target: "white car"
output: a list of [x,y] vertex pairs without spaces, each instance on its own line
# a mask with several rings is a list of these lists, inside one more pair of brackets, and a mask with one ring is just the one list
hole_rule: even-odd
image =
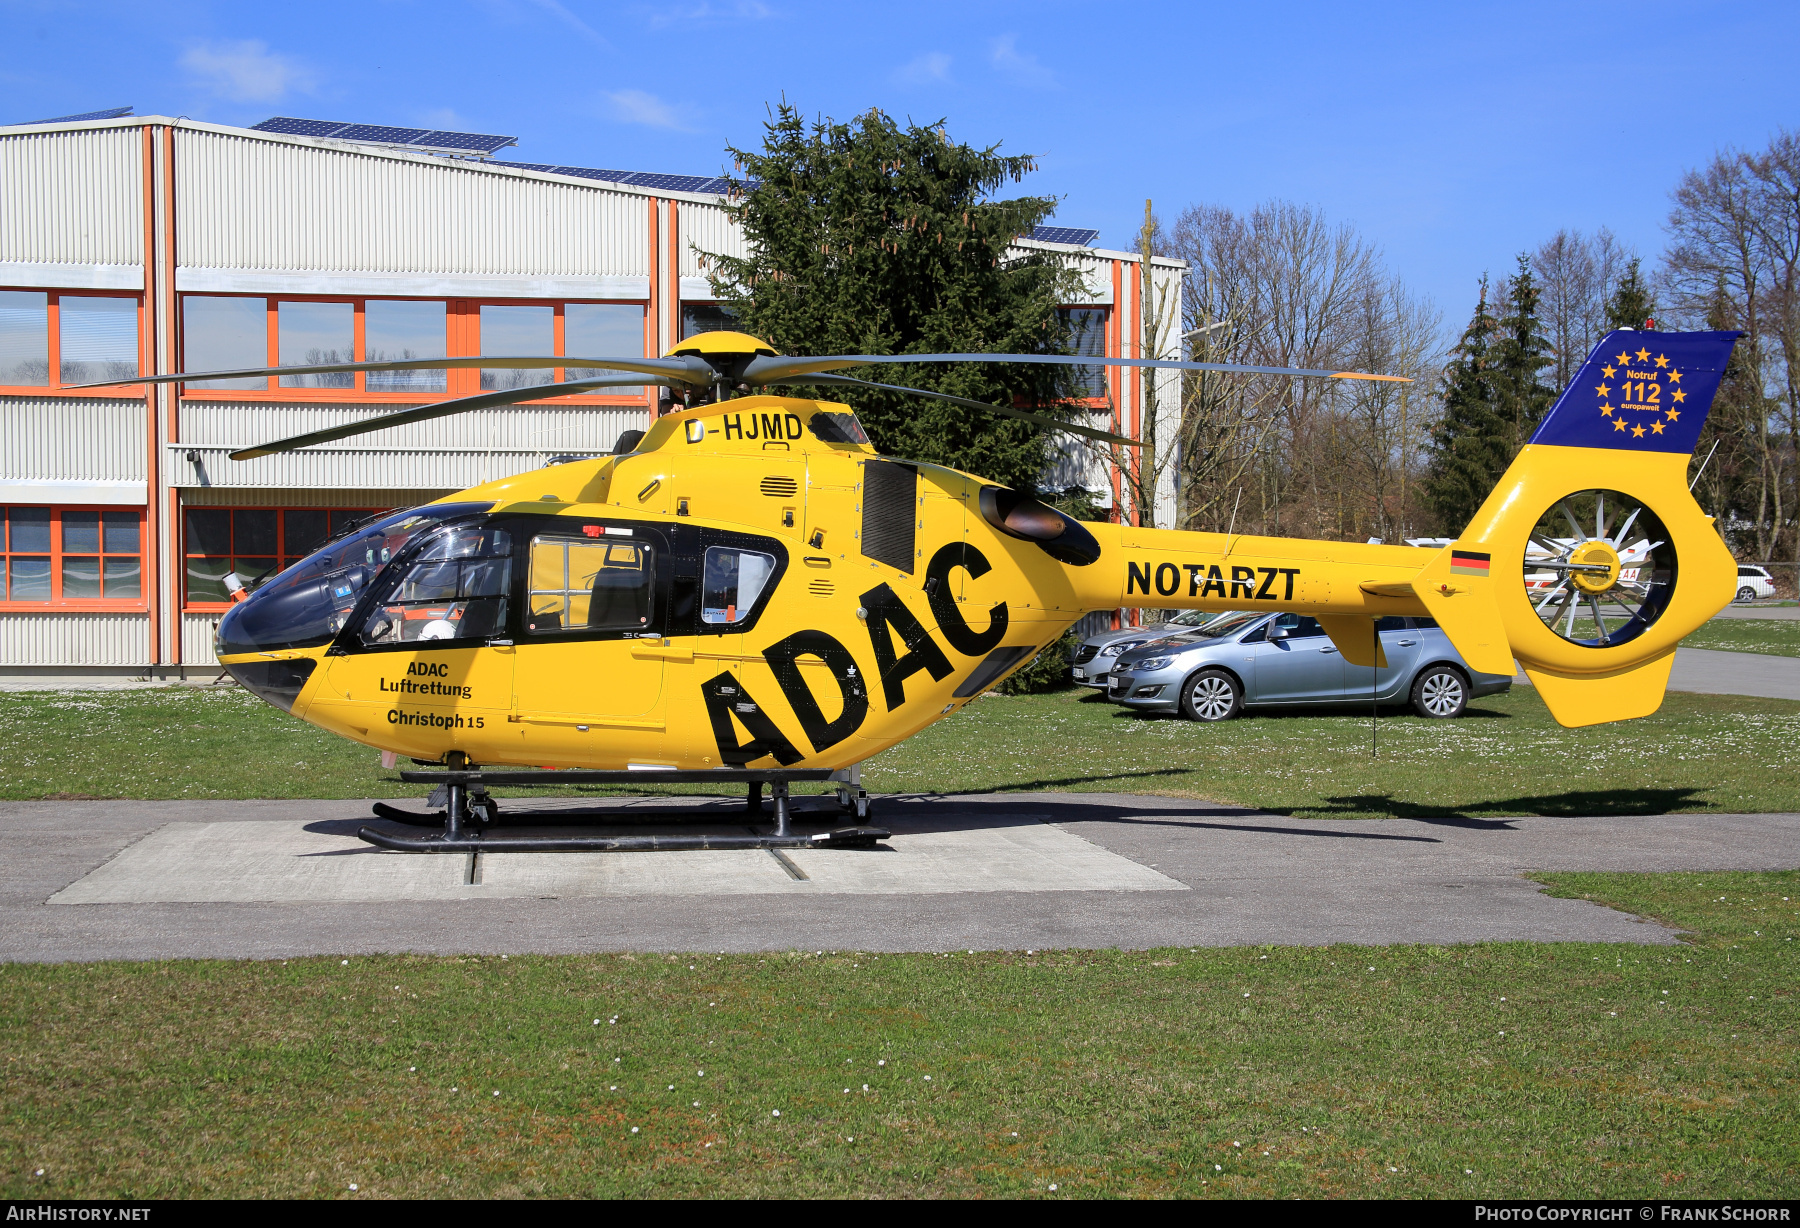
[[1770,573],[1762,566],[1740,564],[1737,569],[1738,576],[1735,600],[1739,602],[1772,598],[1777,594]]

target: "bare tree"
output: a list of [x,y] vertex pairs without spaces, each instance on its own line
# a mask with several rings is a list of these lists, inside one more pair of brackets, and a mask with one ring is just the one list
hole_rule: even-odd
[[[1429,407],[1417,388],[1236,373],[1194,373],[1184,381],[1179,430],[1178,517],[1183,527],[1222,530],[1231,525],[1335,537],[1396,534],[1407,517],[1403,493]],[[1183,329],[1195,335],[1192,357],[1199,360],[1409,374],[1428,372],[1439,347],[1437,314],[1384,272],[1378,254],[1349,226],[1331,225],[1317,209],[1276,201],[1241,215],[1214,205],[1185,210],[1174,229],[1172,249],[1190,264],[1184,284]]]
[[1588,237],[1577,230],[1560,230],[1531,256],[1531,267],[1543,291],[1541,314],[1553,347],[1552,374],[1559,389],[1567,386],[1594,345],[1606,331],[1606,300],[1633,256],[1604,226]]
[[1696,323],[1728,310],[1744,333],[1737,355],[1752,393],[1743,409],[1748,419],[1731,425],[1743,433],[1756,465],[1747,493],[1755,499],[1751,537],[1757,558],[1770,559],[1785,518],[1781,441],[1772,435],[1763,393],[1766,388],[1764,309],[1772,267],[1756,216],[1764,200],[1742,154],[1722,152],[1704,169],[1687,173],[1673,192],[1674,204],[1667,227],[1673,242],[1665,257],[1665,278],[1680,312]]

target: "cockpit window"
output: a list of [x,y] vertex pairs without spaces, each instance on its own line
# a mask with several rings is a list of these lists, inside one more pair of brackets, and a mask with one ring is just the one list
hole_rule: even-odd
[[529,606],[526,619],[527,631],[538,635],[580,630],[643,630],[650,624],[654,586],[654,549],[648,542],[611,539],[590,540],[540,536],[532,540],[529,577]]
[[412,560],[394,590],[367,615],[360,632],[363,643],[370,646],[486,638],[504,632],[511,573],[511,537],[504,531],[471,526],[453,527],[428,542]]
[[367,588],[412,539],[449,521],[471,517],[490,510],[491,502],[428,505],[396,513],[331,543],[267,581],[244,602],[233,607],[220,622],[216,644],[219,654],[234,654],[325,644],[343,628]]

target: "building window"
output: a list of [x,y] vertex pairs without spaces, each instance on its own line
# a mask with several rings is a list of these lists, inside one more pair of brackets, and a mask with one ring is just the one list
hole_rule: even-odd
[[98,602],[142,603],[143,595],[143,512],[138,509],[71,508],[40,506],[8,506],[0,510],[0,559],[5,601],[15,604],[80,606]]
[[[183,296],[183,369],[195,372],[445,357],[450,353],[521,356],[641,357],[646,354],[646,310],[643,302],[475,302],[456,300],[281,298],[190,294]],[[536,386],[606,375],[605,368],[488,368],[477,371],[433,369],[376,372],[334,372],[281,376],[273,389],[267,375],[196,381],[188,386],[197,391],[299,392],[343,398],[375,393],[425,398]],[[643,386],[627,385],[574,395],[620,399],[642,397]],[[16,348],[29,355],[42,348],[22,329]],[[8,352],[0,332],[0,363]]]
[[[1076,355],[1106,356],[1107,308],[1058,308],[1058,319],[1069,328],[1070,351]],[[1091,399],[1103,399],[1109,394],[1105,367],[1099,366],[1075,368],[1079,382],[1074,395]]]
[[267,508],[186,508],[182,525],[186,607],[230,605],[237,585],[252,589],[317,550],[344,530],[375,513],[379,509]]
[[0,386],[58,389],[65,386],[111,380],[127,382],[140,371],[139,327],[139,297],[26,290],[0,290]]
[[686,339],[699,334],[714,331],[739,331],[740,322],[736,313],[729,308],[718,303],[693,302],[681,304],[682,339]]

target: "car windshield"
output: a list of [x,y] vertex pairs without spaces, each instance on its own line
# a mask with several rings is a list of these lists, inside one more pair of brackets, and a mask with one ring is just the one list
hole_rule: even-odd
[[1184,635],[1188,640],[1193,641],[1216,639],[1239,634],[1265,615],[1259,612],[1229,612],[1217,616],[1214,620]]

